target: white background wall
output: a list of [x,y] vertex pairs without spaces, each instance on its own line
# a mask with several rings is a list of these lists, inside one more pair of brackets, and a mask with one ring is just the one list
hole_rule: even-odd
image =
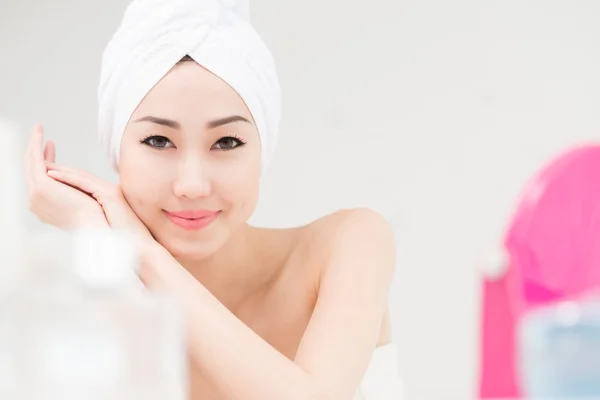
[[[376,0],[356,2],[340,0],[251,0],[253,21],[277,59],[284,92],[284,114],[280,145],[255,222],[279,227],[302,223],[338,208],[365,205],[378,209],[394,223],[399,239],[399,265],[392,296],[396,338],[401,348],[400,359],[409,399],[470,399],[476,386],[478,283],[475,261],[482,248],[495,242],[518,188],[542,161],[566,145],[600,137],[600,2],[592,0],[494,0]],[[101,51],[121,18],[127,0],[80,1],[0,0],[0,114],[13,119],[26,131],[37,120],[45,124],[49,136],[57,141],[59,162],[76,166],[114,180],[95,137],[96,89]],[[28,226],[40,227],[31,217]]]

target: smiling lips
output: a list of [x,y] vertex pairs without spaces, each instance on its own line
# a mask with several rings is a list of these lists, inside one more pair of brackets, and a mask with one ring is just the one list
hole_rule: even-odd
[[220,211],[199,210],[175,212],[171,212],[163,210],[168,219],[176,225],[186,230],[201,230],[209,225],[220,215]]

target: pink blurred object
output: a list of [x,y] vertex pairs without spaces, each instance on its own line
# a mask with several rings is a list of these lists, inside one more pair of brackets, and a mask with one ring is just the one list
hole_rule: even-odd
[[520,393],[516,367],[515,327],[519,317],[530,309],[552,302],[577,296],[600,286],[600,143],[570,150],[549,162],[526,186],[506,231],[503,243],[507,258],[504,273],[498,277],[484,277],[479,397],[483,399],[498,398],[519,398]]

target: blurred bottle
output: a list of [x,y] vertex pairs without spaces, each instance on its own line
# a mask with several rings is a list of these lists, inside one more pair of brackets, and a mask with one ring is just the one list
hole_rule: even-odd
[[2,144],[0,148],[0,230],[3,234],[0,243],[0,291],[11,287],[22,278],[22,271],[19,267],[23,235],[23,212],[25,201],[22,195],[24,189],[22,172],[22,157],[23,153],[17,127],[9,121],[0,117],[0,140]]
[[[0,151],[0,233],[2,237],[0,244],[0,399],[34,400],[188,400],[187,356],[184,338],[183,317],[167,295],[146,291],[136,275],[137,256],[132,241],[125,233],[111,230],[80,231],[68,236],[68,245],[57,246],[56,234],[23,239],[23,225],[18,212],[22,188],[16,171],[21,170],[16,130],[8,125],[0,123],[0,137],[3,141]],[[62,266],[54,265],[56,259],[62,259]]]
[[13,291],[18,289],[23,283],[24,272],[21,267],[22,243],[22,234],[23,230],[21,209],[24,202],[21,200],[23,188],[21,184],[23,180],[18,171],[22,170],[20,142],[17,128],[13,123],[0,117],[0,177],[0,329],[0,398],[10,398],[3,395],[7,388],[12,389],[6,394],[12,394],[14,382],[17,376],[14,367],[17,361],[16,355],[11,346],[18,340],[19,330],[15,320],[10,318],[11,314],[6,312],[6,297]]
[[10,360],[11,374],[1,398],[22,399],[67,400],[128,400],[132,399],[157,400],[187,400],[187,362],[182,319],[175,306],[167,296],[143,290],[132,267],[136,258],[127,236],[108,230],[101,231],[77,232],[73,237],[73,270],[47,284],[26,285],[10,295],[10,299],[2,305],[1,325],[13,327],[5,336],[9,344],[3,344],[5,360]]
[[550,399],[563,398],[567,399],[586,398],[600,399],[600,297],[591,295],[576,301],[568,301],[544,307],[527,313],[521,320],[518,333],[519,343],[519,373],[523,394],[528,398],[546,398]]

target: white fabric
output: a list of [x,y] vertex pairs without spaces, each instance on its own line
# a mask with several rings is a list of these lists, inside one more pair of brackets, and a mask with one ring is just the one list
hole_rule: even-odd
[[398,350],[395,344],[392,343],[380,346],[375,349],[368,368],[363,378],[356,394],[353,400],[402,400],[403,388],[400,378],[398,359]]
[[245,102],[256,123],[260,135],[262,150],[262,167],[266,167],[275,149],[280,117],[280,89],[275,66],[271,54],[249,21],[249,9],[247,0],[134,0],[128,7],[118,29],[108,44],[103,54],[98,96],[99,105],[98,126],[100,138],[107,150],[113,167],[118,169],[121,139],[126,126],[132,114],[145,96],[180,59],[187,55],[230,85]]

